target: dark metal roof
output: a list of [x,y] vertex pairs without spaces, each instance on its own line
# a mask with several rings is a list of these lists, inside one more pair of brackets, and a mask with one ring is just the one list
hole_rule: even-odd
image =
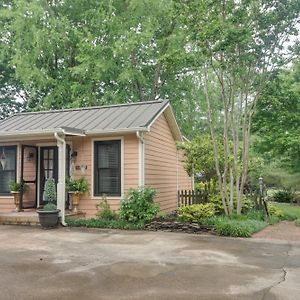
[[132,131],[131,130],[145,129],[168,105],[168,101],[155,101],[151,102],[143,102],[97,107],[84,108],[37,112],[20,113],[0,122],[0,135],[13,134],[28,132],[29,135],[32,132],[48,132],[57,129],[71,128],[74,130],[82,131],[88,134],[104,132]]

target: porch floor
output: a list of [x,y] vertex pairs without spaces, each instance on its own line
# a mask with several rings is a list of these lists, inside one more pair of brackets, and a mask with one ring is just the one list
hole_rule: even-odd
[[[15,211],[4,213],[0,213],[0,225],[40,225],[39,220],[38,214],[35,209],[26,209],[25,211],[19,212],[15,212]],[[78,211],[77,213],[70,211],[66,210],[65,215],[66,217],[77,218],[83,218],[85,217],[85,213]]]

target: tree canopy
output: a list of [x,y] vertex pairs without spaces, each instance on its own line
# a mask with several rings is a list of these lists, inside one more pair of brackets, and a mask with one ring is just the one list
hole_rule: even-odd
[[259,138],[255,140],[254,148],[259,152],[263,154],[268,159],[279,159],[282,165],[292,171],[300,171],[300,86],[300,64],[298,61],[291,70],[284,70],[275,74],[268,83],[261,96],[261,100],[258,104],[256,113],[253,122],[253,131]]
[[[135,0],[47,0],[39,1],[17,0],[3,0],[0,4],[0,119],[16,111],[66,108],[140,101],[154,101],[158,99],[167,99],[171,101],[179,124],[185,135],[191,138],[201,135],[203,139],[195,139],[201,145],[187,150],[200,151],[203,146],[211,146],[224,207],[230,211],[233,206],[233,197],[238,198],[237,211],[241,209],[239,203],[247,177],[249,157],[251,128],[255,129],[257,135],[262,137],[258,145],[273,155],[280,155],[288,149],[290,161],[299,160],[298,129],[299,68],[292,73],[279,71],[296,58],[299,53],[299,47],[297,41],[300,4],[299,0],[248,0],[244,1],[226,0],[151,0],[147,1]],[[199,162],[199,171],[206,169],[208,160]],[[252,116],[258,108],[254,126],[252,126]],[[212,143],[208,145],[208,132]],[[277,122],[272,119],[275,114]]]

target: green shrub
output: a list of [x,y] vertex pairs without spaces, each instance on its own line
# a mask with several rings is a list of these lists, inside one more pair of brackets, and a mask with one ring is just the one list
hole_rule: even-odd
[[214,216],[215,211],[214,208],[214,204],[212,203],[208,203],[204,204],[197,204],[186,206],[179,208],[178,213],[178,215],[181,220],[185,222],[198,222],[202,218],[208,218]]
[[296,226],[300,226],[300,219],[296,219],[294,222]]
[[207,191],[210,195],[213,194],[217,194],[218,192],[218,186],[217,181],[212,178],[208,181],[203,181],[195,183],[195,190],[200,191]]
[[217,233],[218,234],[223,236],[240,237],[251,237],[252,234],[266,227],[267,223],[262,221],[252,220],[236,220],[225,218],[218,220],[215,225],[215,229]]
[[109,220],[116,220],[118,216],[110,207],[110,206],[107,201],[106,195],[103,195],[102,199],[98,205],[97,206],[97,211],[98,209],[96,216],[102,219]]
[[158,213],[159,209],[159,205],[154,202],[154,198],[156,194],[155,190],[151,188],[145,188],[141,189],[130,189],[124,199],[122,200],[120,210],[120,219],[127,222],[133,223],[137,223],[149,221]]
[[141,222],[136,224],[130,223],[120,220],[111,220],[95,218],[92,219],[66,219],[66,222],[69,226],[74,227],[98,228],[122,229],[134,230],[143,229],[145,224]]
[[208,218],[204,218],[200,219],[198,223],[202,225],[214,226],[219,221],[221,217],[215,216]]
[[272,197],[273,199],[273,201],[277,202],[288,203],[292,203],[294,199],[294,193],[292,191],[286,190],[279,190],[274,193]]
[[[209,202],[214,204],[216,214],[224,214],[224,209],[222,201],[221,195],[217,194],[213,195],[210,195],[209,198]],[[243,197],[242,200],[242,213],[246,213],[247,212],[253,208],[253,202],[249,199],[245,197]],[[234,199],[234,210],[236,210],[236,199]]]
[[85,177],[81,177],[81,178],[77,180],[70,177],[66,181],[66,187],[67,191],[72,192],[77,192],[84,193],[88,191],[88,188],[89,190],[87,179],[86,181]]
[[[248,213],[252,208],[253,210],[254,205],[253,201],[248,198],[244,196],[243,195],[242,202],[242,213]],[[236,207],[236,202],[235,205]]]
[[284,213],[279,208],[274,205],[270,203],[267,204],[269,214],[270,216],[279,218],[280,219],[284,217]]
[[224,209],[221,197],[219,194],[214,194],[216,195],[210,195],[209,198],[209,203],[211,203],[215,206],[214,207],[215,214],[224,214]]

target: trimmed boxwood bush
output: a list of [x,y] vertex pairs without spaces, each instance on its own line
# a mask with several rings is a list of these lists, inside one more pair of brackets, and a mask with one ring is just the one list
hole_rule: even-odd
[[187,222],[199,222],[201,218],[208,218],[214,216],[215,211],[213,203],[208,203],[204,204],[197,204],[186,206],[179,208],[178,212],[178,216],[182,221]]

